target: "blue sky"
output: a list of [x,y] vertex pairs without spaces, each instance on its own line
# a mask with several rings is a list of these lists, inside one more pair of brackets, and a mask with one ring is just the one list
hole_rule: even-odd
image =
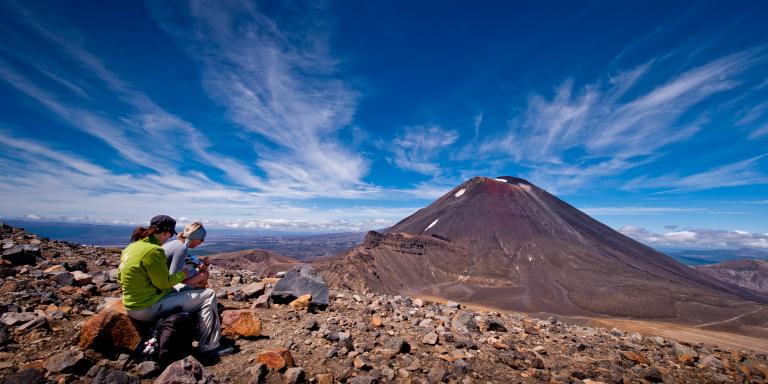
[[768,31],[763,20],[768,4],[756,1],[722,5],[714,2],[538,2],[531,4],[488,2],[178,2],[3,2],[0,6],[0,212],[1,216],[80,221],[142,223],[157,212],[222,226],[325,231],[374,229],[389,226],[472,176],[516,175],[527,179],[608,224],[649,244],[661,246],[730,247],[768,247]]

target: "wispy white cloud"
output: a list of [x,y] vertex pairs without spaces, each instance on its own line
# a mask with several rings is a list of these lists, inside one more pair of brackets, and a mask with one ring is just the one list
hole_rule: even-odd
[[252,137],[268,141],[269,145],[256,145],[258,157],[255,163],[268,175],[267,187],[280,193],[287,192],[321,195],[344,195],[357,196],[371,187],[360,180],[368,173],[368,160],[338,140],[338,133],[349,126],[357,104],[358,93],[337,77],[337,61],[329,55],[327,22],[320,7],[314,7],[312,12],[297,12],[294,19],[277,22],[264,14],[256,5],[237,2],[224,2],[213,8],[207,2],[193,1],[181,7],[154,2],[148,4],[159,25],[194,59],[203,66],[203,83],[210,96],[226,107],[232,120]]
[[667,214],[671,213],[675,214],[680,213],[689,213],[702,212],[703,210],[699,208],[662,207],[644,207],[629,206],[625,207],[592,207],[580,208],[580,210],[590,215],[646,215]]
[[441,161],[440,154],[446,152],[447,147],[455,143],[459,136],[458,132],[445,130],[438,126],[434,125],[428,126],[420,126],[406,127],[403,134],[396,137],[390,145],[387,145],[394,156],[392,160],[399,168],[427,175],[436,176],[441,172],[440,165]]
[[[657,161],[664,147],[689,138],[696,134],[706,119],[706,114],[692,117],[687,115],[693,107],[717,94],[739,86],[739,75],[766,58],[757,50],[750,50],[722,57],[676,75],[645,91],[658,77],[653,71],[663,59],[652,60],[635,68],[610,75],[576,90],[571,79],[563,83],[551,98],[533,94],[529,100],[526,114],[519,120],[511,121],[509,130],[504,135],[487,137],[479,146],[479,153],[485,157],[508,156],[518,164],[530,169],[528,177],[548,189],[555,191],[575,190],[597,180],[602,181],[642,165]],[[478,152],[473,147],[463,151],[465,157]]]
[[768,154],[764,154],[749,159],[716,167],[707,171],[685,176],[674,174],[669,174],[656,177],[641,177],[631,180],[624,184],[623,189],[634,190],[665,189],[657,193],[669,193],[701,190],[714,188],[750,185],[768,184],[768,176],[763,173],[760,166]]
[[759,127],[749,134],[748,138],[751,139],[756,139],[768,136],[768,123],[765,124]]
[[668,247],[686,249],[727,249],[750,248],[768,249],[768,234],[752,233],[741,230],[693,229],[675,230],[660,234],[652,232],[646,229],[633,226],[625,226],[618,230],[624,234],[650,246],[659,247]]

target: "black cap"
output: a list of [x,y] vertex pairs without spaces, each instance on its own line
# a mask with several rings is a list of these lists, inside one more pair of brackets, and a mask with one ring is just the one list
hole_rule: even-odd
[[174,234],[178,234],[175,229],[176,225],[176,221],[172,217],[165,215],[159,215],[152,218],[149,225],[156,227],[159,232],[164,232],[168,231]]

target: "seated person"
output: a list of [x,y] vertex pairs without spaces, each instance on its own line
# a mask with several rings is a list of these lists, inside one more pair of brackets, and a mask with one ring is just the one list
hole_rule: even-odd
[[[207,259],[201,260],[189,254],[189,250],[197,247],[204,242],[206,235],[206,231],[201,222],[195,222],[186,226],[183,232],[179,234],[175,240],[169,241],[162,245],[165,252],[170,274],[174,274],[184,270],[189,277],[182,282],[184,285],[194,287],[203,287],[207,286],[207,279],[201,280],[195,279],[196,283],[192,283],[193,279],[199,272],[206,271],[208,264]],[[183,287],[176,287],[183,289]]]
[[233,348],[220,348],[221,332],[215,291],[211,289],[193,289],[181,291],[174,291],[172,286],[191,278],[190,283],[197,284],[208,278],[208,272],[204,271],[190,277],[184,270],[169,275],[165,253],[160,245],[176,234],[175,228],[176,222],[170,216],[161,215],[153,217],[148,228],[138,227],[133,231],[130,244],[123,250],[118,271],[118,279],[122,287],[123,296],[122,300],[129,317],[139,321],[150,322],[175,311],[179,308],[184,312],[196,315],[198,320],[199,340],[198,348],[204,357],[213,357],[222,356],[233,352]]

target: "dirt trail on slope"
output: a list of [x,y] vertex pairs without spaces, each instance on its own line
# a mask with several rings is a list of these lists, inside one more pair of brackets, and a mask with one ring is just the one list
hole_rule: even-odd
[[[689,325],[661,322],[612,318],[602,318],[567,316],[557,316],[567,323],[606,328],[617,328],[622,330],[636,332],[648,336],[660,336],[666,339],[671,339],[695,344],[700,343],[716,345],[724,349],[749,349],[759,353],[768,353],[768,339],[726,332],[709,330],[700,328],[711,324]],[[469,304],[462,304],[464,307],[478,311],[493,311],[503,313],[516,313],[511,311],[506,311],[491,307]],[[429,302],[446,303],[447,299],[430,295],[413,295]],[[538,313],[536,314],[524,314],[535,317],[546,318],[546,314]]]
[[725,332],[707,330],[692,326],[668,323],[618,319],[592,319],[593,322],[602,326],[629,330],[648,335],[656,335],[667,338],[694,343],[701,343],[718,345],[722,348],[743,349],[750,349],[756,352],[764,353],[768,353],[768,340],[761,338],[748,336]]

